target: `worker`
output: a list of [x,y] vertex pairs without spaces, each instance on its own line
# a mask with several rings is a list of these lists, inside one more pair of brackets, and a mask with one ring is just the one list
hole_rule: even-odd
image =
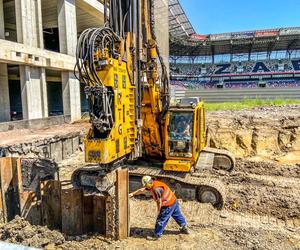
[[177,134],[181,136],[182,137],[190,137],[190,126],[185,117],[181,115],[179,123],[177,125]]
[[181,228],[181,233],[189,234],[189,232],[186,221],[180,210],[180,207],[177,199],[175,195],[172,191],[166,184],[161,181],[155,180],[148,176],[143,176],[142,181],[143,188],[137,190],[128,195],[131,197],[142,194],[148,192],[152,193],[152,198],[156,201],[157,207],[157,216],[154,233],[153,237],[148,236],[147,239],[152,240],[156,240],[160,238],[171,216]]

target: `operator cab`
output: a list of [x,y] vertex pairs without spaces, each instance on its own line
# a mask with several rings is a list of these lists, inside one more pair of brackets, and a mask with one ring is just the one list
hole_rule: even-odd
[[192,141],[193,119],[193,111],[174,111],[170,113],[169,134],[169,156],[174,157],[179,157],[188,158],[192,157]]
[[179,103],[174,106],[170,107],[169,111],[166,118],[165,145],[165,154],[166,160],[164,163],[164,170],[186,172],[191,171],[197,160],[200,152],[204,146],[205,142],[205,122],[203,102],[193,98],[186,98],[190,100],[181,99]]

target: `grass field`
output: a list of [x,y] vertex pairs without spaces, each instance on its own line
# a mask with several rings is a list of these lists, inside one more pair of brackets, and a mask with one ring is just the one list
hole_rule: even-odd
[[262,106],[276,105],[295,104],[300,104],[300,99],[295,100],[285,99],[264,100],[260,99],[244,99],[243,101],[239,102],[216,103],[205,103],[206,110],[209,111],[230,110],[237,110],[255,107]]

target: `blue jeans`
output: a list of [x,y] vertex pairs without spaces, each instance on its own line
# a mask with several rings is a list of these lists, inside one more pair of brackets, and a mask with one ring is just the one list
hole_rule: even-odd
[[186,226],[187,224],[185,219],[180,210],[180,207],[178,201],[176,200],[174,204],[171,206],[166,207],[162,207],[156,221],[155,230],[155,234],[158,238],[159,237],[162,235],[165,228],[171,216],[174,219],[180,227]]

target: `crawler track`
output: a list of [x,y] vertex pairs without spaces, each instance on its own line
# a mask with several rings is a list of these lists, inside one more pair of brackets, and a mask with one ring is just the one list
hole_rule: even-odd
[[130,186],[133,191],[140,186],[140,179],[143,175],[147,175],[158,178],[168,183],[175,191],[178,197],[187,200],[196,200],[205,203],[212,203],[215,208],[220,209],[224,207],[226,199],[226,189],[221,180],[217,177],[204,176],[201,174],[208,170],[222,170],[231,171],[235,165],[235,158],[229,151],[205,147],[201,153],[193,173],[186,173],[165,171],[160,168],[144,165],[129,166],[130,172]]
[[220,209],[224,207],[226,196],[226,189],[222,182],[215,178],[204,178],[188,173],[176,173],[163,171],[162,169],[158,168],[150,167],[138,166],[130,170],[130,183],[131,187],[137,186],[140,182],[140,178],[144,175],[149,175],[158,178],[167,182],[175,191],[176,195],[180,198],[187,200],[199,200],[199,196],[200,192],[204,189],[209,188],[212,192],[216,192],[219,198],[214,205],[216,208]]

